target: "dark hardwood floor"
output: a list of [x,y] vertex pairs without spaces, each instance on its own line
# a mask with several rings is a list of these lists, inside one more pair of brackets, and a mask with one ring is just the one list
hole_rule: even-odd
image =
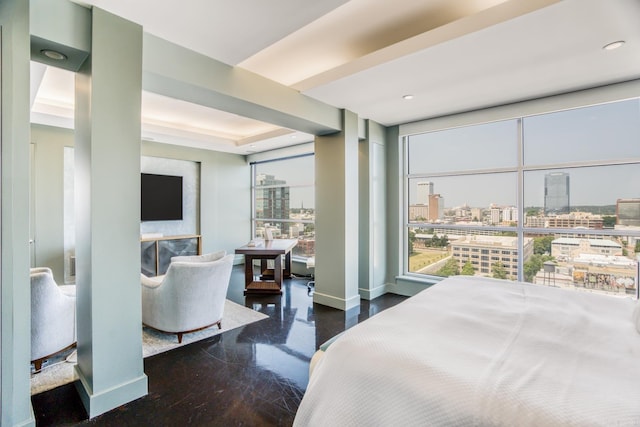
[[384,309],[403,301],[405,297],[388,294],[371,301],[362,300],[360,307],[346,312],[313,303],[307,292],[306,279],[285,280],[282,296],[243,296],[243,266],[235,266],[227,298],[233,301],[269,315],[269,318],[145,359],[143,367],[149,382],[149,394],[144,397],[89,420],[73,384],[69,384],[31,397],[38,426],[98,425],[103,426],[291,426],[308,381],[308,367],[311,356],[324,341]]

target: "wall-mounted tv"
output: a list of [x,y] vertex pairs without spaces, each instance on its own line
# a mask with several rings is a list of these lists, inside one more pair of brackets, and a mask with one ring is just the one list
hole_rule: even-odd
[[183,180],[182,176],[164,175],[141,173],[141,221],[183,220]]

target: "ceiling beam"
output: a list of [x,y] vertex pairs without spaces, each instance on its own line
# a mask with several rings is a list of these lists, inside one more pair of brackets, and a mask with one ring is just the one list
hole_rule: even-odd
[[331,106],[301,94],[295,90],[245,70],[228,65],[149,34],[145,34],[143,56],[143,89],[158,94],[202,105],[291,129],[317,135],[333,133],[341,129],[340,109]]

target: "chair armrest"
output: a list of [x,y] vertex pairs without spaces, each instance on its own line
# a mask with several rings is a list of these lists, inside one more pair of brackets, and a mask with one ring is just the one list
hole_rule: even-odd
[[142,286],[149,288],[155,288],[159,287],[164,279],[164,275],[153,277],[148,277],[141,273],[140,275],[141,277],[141,282]]
[[52,270],[48,267],[32,267],[34,268],[30,268],[30,274],[41,273],[46,273],[52,276]]

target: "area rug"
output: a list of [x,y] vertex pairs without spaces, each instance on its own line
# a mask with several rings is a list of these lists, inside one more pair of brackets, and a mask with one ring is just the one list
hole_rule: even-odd
[[[148,357],[191,343],[267,318],[268,316],[230,301],[226,299],[221,330],[215,325],[206,329],[184,335],[182,343],[178,343],[176,335],[162,333],[151,328],[143,327],[143,357]],[[74,381],[78,379],[73,368],[76,362],[76,352],[74,348],[60,353],[45,362],[40,373],[34,374],[32,366],[31,383],[31,394],[34,395]]]

